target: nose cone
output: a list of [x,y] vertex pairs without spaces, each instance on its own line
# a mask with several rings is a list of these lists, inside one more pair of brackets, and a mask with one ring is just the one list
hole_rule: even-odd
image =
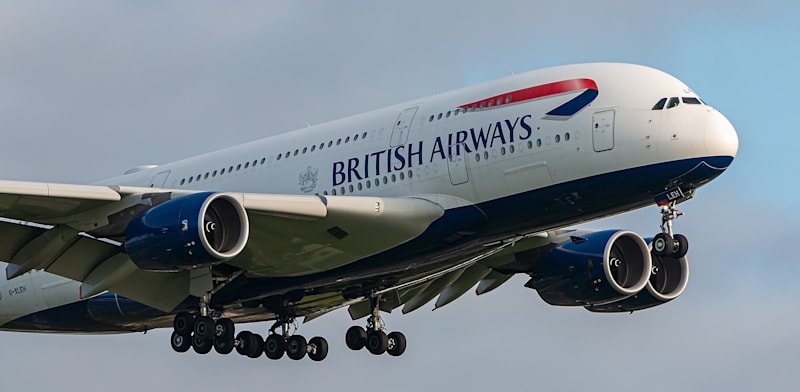
[[717,111],[715,109],[711,114],[705,134],[705,146],[709,156],[728,157],[732,161],[738,151],[738,137],[734,128],[727,118]]

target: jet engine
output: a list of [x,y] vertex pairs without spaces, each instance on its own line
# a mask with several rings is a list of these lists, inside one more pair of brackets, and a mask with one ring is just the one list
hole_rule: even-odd
[[580,306],[606,304],[624,299],[640,292],[648,282],[648,278],[652,265],[652,261],[648,245],[642,237],[632,232],[616,230],[607,230],[571,236],[569,240],[548,250],[535,260],[526,287],[536,289],[542,299],[549,304],[561,306]]
[[586,306],[588,311],[609,313],[618,312],[631,312],[656,306],[666,303],[680,295],[686,287],[688,280],[688,262],[685,256],[678,258],[657,256],[651,252],[653,265],[649,279],[644,290],[632,296],[616,302],[602,305]]
[[184,270],[198,268],[215,264],[231,259],[240,253],[246,245],[249,233],[249,225],[246,212],[240,202],[232,196],[224,193],[203,192],[184,196],[161,203],[134,217],[127,225],[126,232],[125,247],[132,261],[140,268],[147,270]]

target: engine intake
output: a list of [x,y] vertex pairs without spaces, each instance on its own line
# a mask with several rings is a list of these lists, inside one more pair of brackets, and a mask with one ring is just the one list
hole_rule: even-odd
[[550,249],[536,260],[530,273],[531,278],[525,286],[536,290],[544,301],[551,305],[566,306],[582,306],[608,303],[618,301],[638,293],[645,287],[652,264],[650,252],[644,239],[633,232],[616,230],[607,230],[572,236],[569,240]]
[[595,306],[587,306],[586,309],[593,312],[613,313],[618,312],[631,312],[646,309],[666,303],[682,294],[687,285],[689,272],[688,261],[685,256],[678,258],[657,256],[651,252],[653,264],[652,270],[645,289],[635,295],[614,303]]
[[189,195],[164,202],[145,211],[133,218],[128,224],[126,231],[125,247],[132,261],[140,268],[147,270],[183,270],[199,268],[219,263],[237,256],[245,247],[249,233],[249,225],[246,212],[241,204],[231,194],[204,192]]

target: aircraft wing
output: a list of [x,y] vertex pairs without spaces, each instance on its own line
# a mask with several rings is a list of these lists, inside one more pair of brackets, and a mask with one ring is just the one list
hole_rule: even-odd
[[[9,263],[6,273],[10,279],[33,269],[40,269],[81,282],[82,297],[108,290],[161,310],[170,311],[190,295],[199,296],[213,284],[208,269],[159,272],[142,270],[131,260],[124,245],[126,224],[135,216],[155,206],[196,192],[192,191],[116,186],[59,184],[11,181],[0,181],[0,244],[0,259]],[[249,220],[249,237],[243,251],[224,263],[242,270],[250,277],[273,277],[306,275],[338,267],[386,250],[415,238],[445,212],[440,205],[422,198],[389,198],[345,196],[279,195],[226,192],[242,205]]]

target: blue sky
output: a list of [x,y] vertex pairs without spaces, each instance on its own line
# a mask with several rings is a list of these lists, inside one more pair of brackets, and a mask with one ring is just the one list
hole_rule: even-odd
[[[233,356],[174,354],[168,346],[169,330],[122,336],[74,336],[0,333],[3,388],[76,390],[110,388],[121,391],[176,387],[255,389],[296,386],[346,391],[371,385],[384,390],[435,389],[555,389],[630,390],[787,389],[793,385],[800,349],[800,267],[793,247],[800,213],[796,206],[796,92],[800,85],[797,43],[800,8],[796,2],[671,1],[653,5],[635,1],[586,1],[540,2],[517,1],[471,3],[410,1],[383,5],[367,2],[246,1],[222,4],[214,2],[0,2],[0,178],[85,183],[113,177],[136,165],[169,161],[454,88],[544,66],[591,61],[633,62],[659,68],[680,78],[731,120],[738,132],[741,150],[730,170],[681,207],[687,213],[675,225],[691,239],[691,276],[686,293],[668,305],[631,315],[596,315],[578,309],[550,308],[518,278],[484,297],[467,296],[440,310],[388,315],[389,328],[404,331],[410,340],[409,351],[399,359],[349,352],[341,340],[351,323],[343,310],[301,327],[304,336],[327,335],[333,352],[324,363],[254,360]],[[659,213],[654,207],[582,226],[595,229],[623,227],[651,236],[658,229]]]

